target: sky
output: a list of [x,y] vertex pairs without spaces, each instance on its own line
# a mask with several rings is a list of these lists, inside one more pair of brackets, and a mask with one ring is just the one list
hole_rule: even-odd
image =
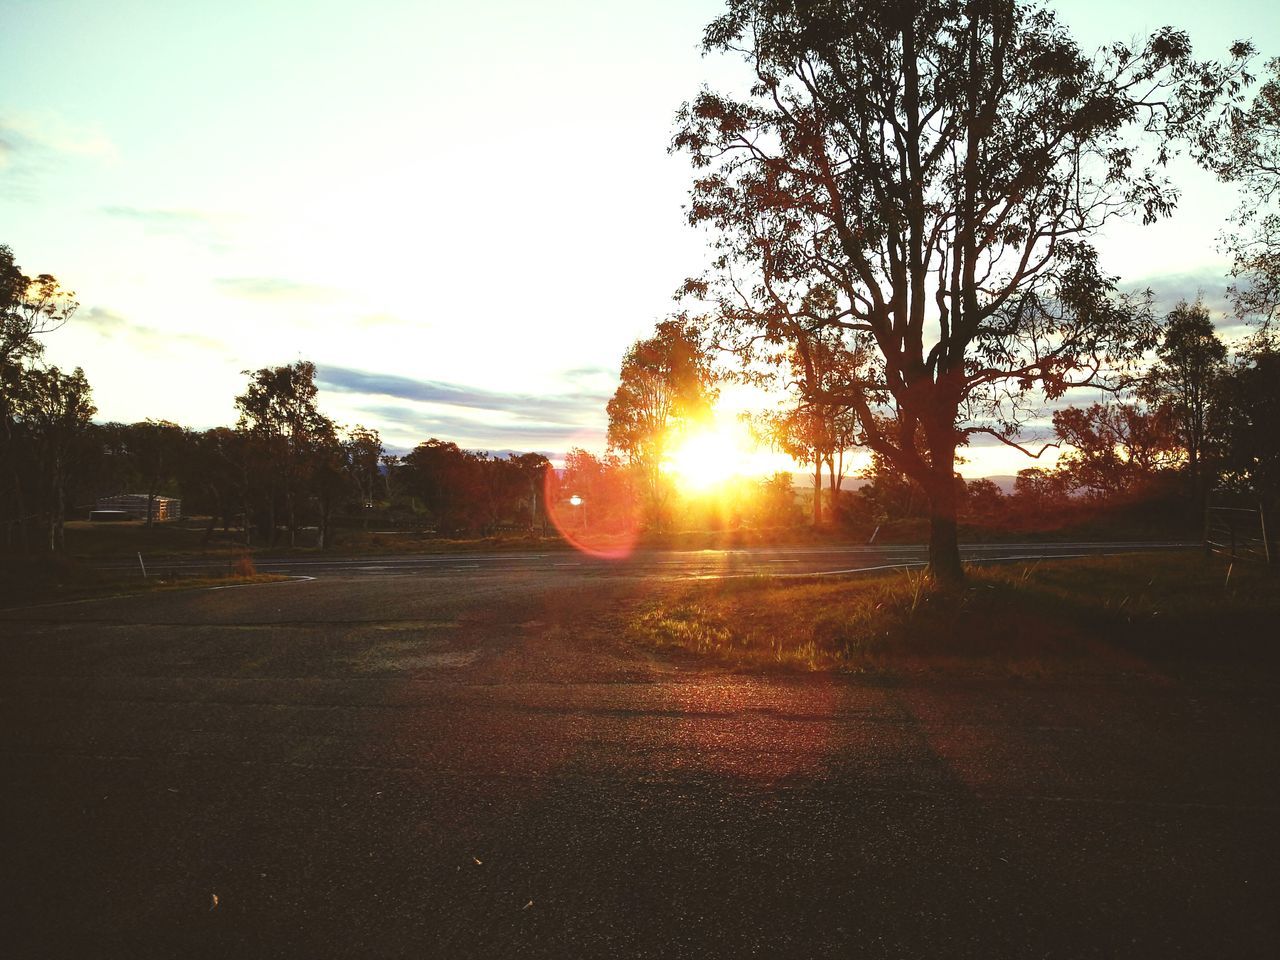
[[[85,368],[102,420],[168,419],[198,428],[232,423],[248,370],[306,359],[318,364],[321,407],[340,424],[375,426],[393,450],[436,436],[476,449],[563,452],[573,445],[602,449],[607,402],[625,349],[672,309],[674,289],[709,260],[704,236],[686,224],[682,209],[692,176],[685,158],[667,154],[676,108],[704,85],[730,87],[733,65],[700,56],[700,30],[722,7],[711,0],[585,0],[331,3],[306,0],[99,2],[0,0],[0,238],[27,273],[51,272],[76,292],[81,306],[71,323],[46,339],[49,362]],[[1153,227],[1122,225],[1101,238],[1102,263],[1133,289],[1151,286],[1166,306],[1202,290],[1209,305],[1221,306],[1228,270],[1214,242],[1237,198],[1233,190],[1184,163],[1173,169],[1184,195],[1176,217]],[[1280,54],[1280,13],[1259,0],[1139,3],[1068,0],[1055,6],[1085,47],[1141,35],[1167,22],[1189,30],[1199,55],[1223,55],[1231,40],[1251,36],[1265,57]],[[1027,464],[1012,450],[975,447],[962,470],[971,475],[1012,473]]]

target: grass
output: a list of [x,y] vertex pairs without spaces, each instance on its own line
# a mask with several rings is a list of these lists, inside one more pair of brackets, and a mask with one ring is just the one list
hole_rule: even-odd
[[268,583],[290,579],[285,575],[257,573],[251,561],[242,558],[228,564],[227,573],[222,575],[176,576],[123,576],[95,570],[76,560],[58,556],[45,556],[36,558],[0,558],[0,608],[22,606],[165,590],[188,589]]
[[758,577],[683,585],[640,607],[627,624],[632,640],[657,647],[678,648],[741,667],[853,672],[990,671],[1037,677],[1065,671],[1144,673],[1193,664],[1280,665],[1280,651],[1273,637],[1280,610],[1280,583],[1272,570],[1237,563],[1228,582],[1227,563],[1190,554],[1162,554],[1038,562],[1026,565],[969,567],[966,588],[952,593],[935,591],[923,570],[910,570],[855,579],[778,579]]

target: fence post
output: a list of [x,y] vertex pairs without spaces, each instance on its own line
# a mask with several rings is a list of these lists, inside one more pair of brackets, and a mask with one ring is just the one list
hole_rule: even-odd
[[1258,507],[1259,519],[1264,550],[1264,554],[1268,565],[1272,564],[1272,556],[1265,518],[1264,504],[1260,501]]

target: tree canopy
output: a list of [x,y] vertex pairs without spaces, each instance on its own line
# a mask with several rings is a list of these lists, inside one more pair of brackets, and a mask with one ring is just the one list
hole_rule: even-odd
[[1209,127],[1200,139],[1201,159],[1225,181],[1237,184],[1243,193],[1242,203],[1233,216],[1234,228],[1225,237],[1225,245],[1233,260],[1232,271],[1237,280],[1231,291],[1238,315],[1256,317],[1269,324],[1280,317],[1280,57],[1267,63],[1264,79],[1248,107],[1230,111],[1218,124]]
[[1114,216],[1137,216],[1149,223],[1173,210],[1177,192],[1160,171],[1175,143],[1224,99],[1239,95],[1248,44],[1235,44],[1228,64],[1194,59],[1187,34],[1166,27],[1139,44],[1116,43],[1088,56],[1044,5],[1006,0],[730,1],[727,12],[706,28],[705,49],[742,58],[752,77],[744,96],[705,91],[681,109],[673,148],[688,153],[698,171],[688,211],[692,223],[713,226],[717,256],[710,273],[687,284],[689,294],[708,300],[723,332],[747,358],[761,345],[795,341],[803,330],[838,330],[849,350],[868,342],[877,354],[872,375],[825,389],[816,399],[847,405],[857,415],[862,441],[923,485],[931,503],[931,565],[937,578],[959,581],[954,472],[956,446],[982,435],[1016,446],[1021,425],[1042,399],[1080,385],[1117,388],[1155,341],[1156,325],[1147,303],[1124,296],[1100,264],[1089,238]]

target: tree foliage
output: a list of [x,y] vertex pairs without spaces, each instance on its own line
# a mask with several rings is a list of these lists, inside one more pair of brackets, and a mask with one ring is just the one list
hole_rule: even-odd
[[1068,489],[1079,491],[1094,499],[1115,501],[1139,497],[1148,492],[1162,475],[1170,475],[1184,462],[1185,450],[1178,432],[1178,418],[1171,403],[1162,403],[1149,408],[1137,402],[1096,403],[1084,408],[1072,407],[1054,412],[1053,419],[1055,432],[1070,448],[1058,461],[1058,469]]
[[663,462],[677,431],[707,415],[715,395],[711,368],[697,328],[685,319],[677,318],[659,322],[653,336],[634,343],[624,356],[617,389],[607,405],[609,447],[624,454],[641,477],[652,509],[660,517],[664,502]]
[[1221,122],[1209,127],[1201,139],[1200,158],[1225,181],[1238,185],[1244,197],[1233,217],[1233,229],[1224,237],[1226,249],[1233,259],[1232,272],[1236,279],[1231,292],[1239,316],[1254,316],[1267,325],[1280,318],[1280,57],[1268,61],[1263,80],[1248,108],[1231,110]]
[[74,314],[78,304],[51,274],[28,277],[17,264],[10,247],[0,244],[0,516],[6,544],[25,543],[29,522],[38,518],[47,528],[49,549],[61,549],[66,490],[76,446],[92,413],[89,386],[80,369],[69,375],[40,364],[44,349],[40,337],[58,328]]
[[1226,488],[1261,498],[1273,509],[1280,508],[1280,359],[1280,343],[1272,336],[1259,338],[1242,351],[1228,370],[1218,381],[1211,413],[1209,433],[1220,480]]

